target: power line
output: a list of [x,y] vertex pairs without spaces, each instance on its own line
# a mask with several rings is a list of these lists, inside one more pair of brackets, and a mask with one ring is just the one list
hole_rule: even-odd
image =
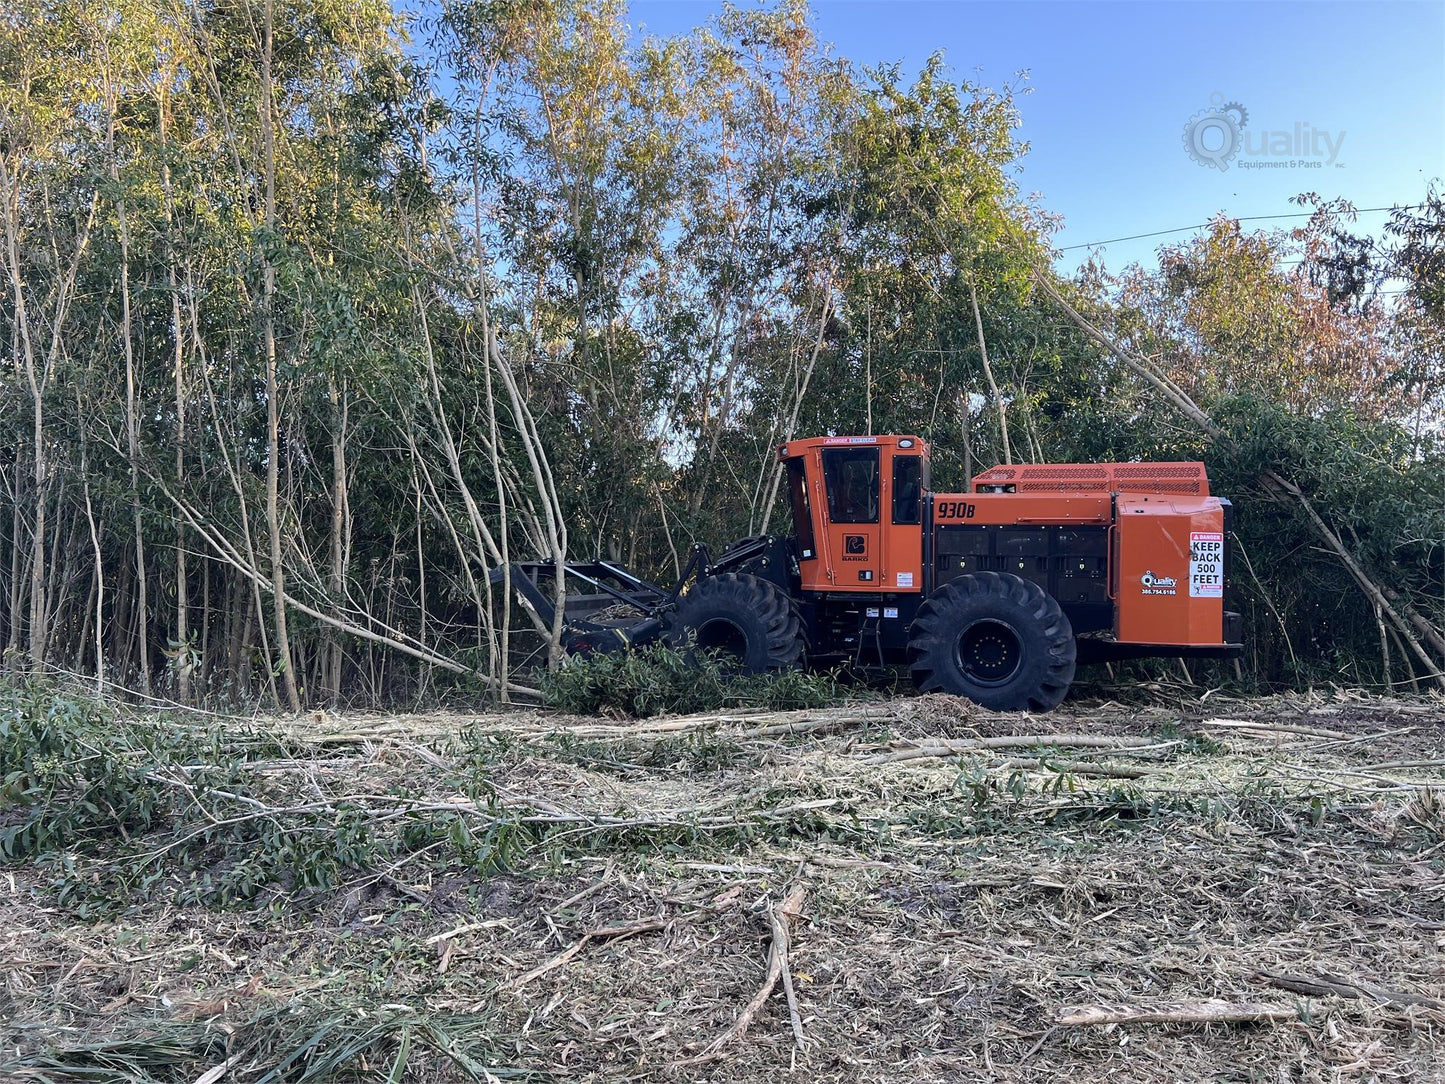
[[[1066,246],[1057,250],[1060,253],[1086,248],[1100,247],[1119,242],[1150,238],[1207,228],[1211,222],[1204,223],[1081,244]],[[1315,212],[1270,215],[1246,216],[1234,219],[1235,221],[1246,222],[1314,217]],[[1355,209],[1353,213],[1359,214],[1386,211],[1419,209],[1420,205],[1396,206]]]

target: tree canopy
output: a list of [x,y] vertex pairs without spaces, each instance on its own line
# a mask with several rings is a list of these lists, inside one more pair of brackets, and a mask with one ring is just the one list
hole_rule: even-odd
[[1445,670],[1445,348],[1445,200],[1438,189],[1406,194],[1380,239],[1357,234],[1350,206],[1306,192],[1300,229],[1250,232],[1224,215],[1148,267],[1052,271],[1054,215],[1020,190],[1019,86],[993,88],[957,80],[941,55],[916,72],[860,69],[819,43],[802,0],[720,11],[691,35],[638,40],[620,0],[448,0],[411,27],[383,0],[161,0],[8,0],[0,31],[0,635],[11,667],[59,667],[183,700],[270,698],[284,707],[426,698],[452,690],[524,695],[516,669],[556,662],[556,635],[491,576],[519,556],[612,557],[662,579],[678,572],[694,540],[716,544],[779,523],[775,445],[795,435],[913,431],[933,442],[938,489],[996,462],[1202,457],[1236,507],[1243,566],[1235,574],[1253,645],[1241,675],[1262,685],[1331,681],[1409,686]]

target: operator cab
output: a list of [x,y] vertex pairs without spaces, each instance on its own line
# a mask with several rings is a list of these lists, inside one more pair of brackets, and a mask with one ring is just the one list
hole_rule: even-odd
[[890,435],[873,437],[825,437],[789,442],[777,450],[787,474],[801,586],[804,591],[851,593],[918,593],[924,588],[922,567],[924,503],[930,487],[929,448],[919,437]]

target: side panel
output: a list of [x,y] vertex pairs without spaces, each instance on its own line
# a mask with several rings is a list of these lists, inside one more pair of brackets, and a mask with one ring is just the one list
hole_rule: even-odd
[[920,594],[894,593],[884,595],[856,593],[830,593],[809,598],[805,604],[810,644],[809,656],[815,663],[847,658],[862,666],[904,662],[911,623],[921,602]]
[[1081,496],[1065,495],[938,494],[933,497],[935,523],[940,524],[1037,525],[1082,523],[1109,524],[1112,519],[1111,497],[1107,494]]
[[1113,605],[1109,597],[1108,565],[1109,531],[1104,524],[1076,523],[1064,525],[941,525],[934,533],[934,580],[940,586],[963,575],[988,571],[1013,574],[1037,584],[1060,603],[1078,634],[1113,628]]
[[931,583],[939,587],[965,574],[989,571],[1012,574],[1036,583],[1059,602],[1078,634],[1114,628],[1114,611],[1108,590],[1109,528],[1113,516],[1110,496],[1003,494],[950,494],[934,496],[930,562]]
[[1118,516],[1114,542],[1115,562],[1114,592],[1117,600],[1117,639],[1122,643],[1192,646],[1210,646],[1224,644],[1223,565],[1225,529],[1225,511],[1219,499],[1121,494],[1117,500]]

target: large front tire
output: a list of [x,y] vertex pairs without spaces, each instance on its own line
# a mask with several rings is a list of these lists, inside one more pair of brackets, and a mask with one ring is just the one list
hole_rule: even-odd
[[788,595],[771,582],[748,574],[725,573],[701,579],[678,602],[677,610],[669,622],[668,643],[675,648],[717,652],[724,659],[724,666],[748,674],[796,667],[802,663],[805,641],[797,609]]
[[1051,711],[1063,700],[1074,677],[1077,647],[1070,622],[1055,600],[1034,583],[1009,574],[986,572],[961,577],[942,588],[921,605],[913,623],[908,651],[911,674],[920,691],[941,691],[966,697],[993,710]]

